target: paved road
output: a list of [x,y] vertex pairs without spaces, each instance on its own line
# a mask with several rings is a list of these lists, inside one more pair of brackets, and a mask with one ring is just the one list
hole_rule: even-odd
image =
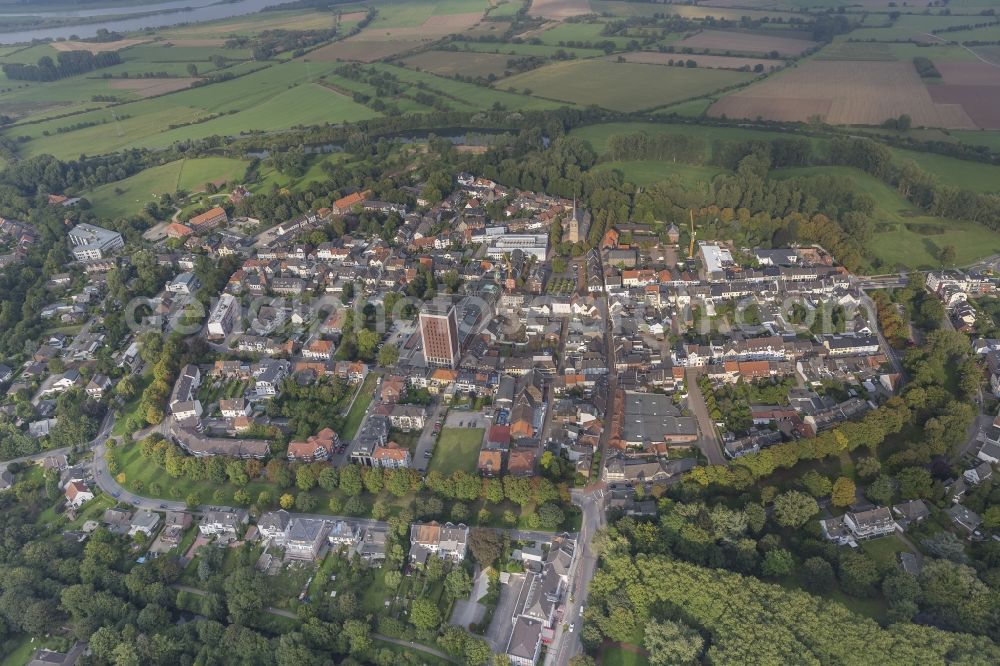
[[426,473],[431,457],[427,454],[432,452],[437,440],[438,435],[434,431],[434,424],[441,420],[443,425],[445,415],[447,411],[447,406],[442,402],[438,402],[433,408],[428,417],[424,428],[418,440],[412,464],[417,471],[421,473]]
[[860,292],[861,296],[862,305],[871,313],[872,327],[879,341],[881,350],[885,354],[896,373],[903,375],[904,381],[906,380],[906,375],[901,362],[895,349],[891,347],[885,338],[879,325],[877,319],[877,308],[873,300],[863,290]]
[[65,447],[58,449],[50,449],[34,454],[0,462],[0,471],[5,470],[8,465],[18,463],[31,463],[36,462],[50,456],[65,454],[69,454],[73,447]]
[[596,481],[603,480],[608,459],[607,450],[611,435],[611,427],[612,417],[619,408],[618,401],[618,381],[617,377],[614,338],[615,332],[607,296],[606,284],[604,294],[599,301],[605,323],[605,340],[606,360],[608,367],[608,395],[606,411],[604,417],[604,427],[600,437],[598,452],[600,463],[599,479],[593,479]]
[[713,421],[707,409],[704,396],[697,382],[697,373],[695,368],[687,368],[685,376],[686,386],[688,393],[687,403],[689,408],[697,419],[701,433],[697,443],[710,464],[728,464],[723,452],[722,445]]
[[[579,634],[583,627],[582,616],[589,592],[588,588],[596,569],[599,555],[592,546],[593,537],[605,524],[604,493],[602,486],[588,493],[580,493],[574,498],[580,505],[583,511],[583,520],[577,543],[577,555],[573,571],[570,576],[570,588],[562,623],[556,626],[556,632],[546,660],[546,666],[566,666],[572,657],[583,652]],[[574,625],[574,631],[568,631],[568,625]]]

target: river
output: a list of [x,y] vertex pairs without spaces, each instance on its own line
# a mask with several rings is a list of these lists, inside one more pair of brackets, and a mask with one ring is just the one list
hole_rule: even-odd
[[127,18],[59,27],[31,29],[0,33],[0,44],[14,44],[46,39],[68,39],[74,36],[83,39],[96,36],[98,29],[104,28],[110,31],[122,33],[169,26],[184,23],[194,23],[221,19],[255,13],[269,6],[285,4],[293,0],[236,0],[232,2],[220,2],[216,0],[179,0],[171,2],[115,8],[105,8],[56,13],[43,11],[26,14],[0,14],[10,16],[66,17],[93,18],[108,15],[138,14],[152,12],[163,12]]

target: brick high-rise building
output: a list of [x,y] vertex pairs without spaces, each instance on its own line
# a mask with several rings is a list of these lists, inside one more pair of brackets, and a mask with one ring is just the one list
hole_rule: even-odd
[[426,311],[420,312],[420,325],[424,356],[428,365],[450,368],[454,369],[457,365],[459,360],[459,339],[457,313],[454,306],[450,306],[446,313],[437,313]]

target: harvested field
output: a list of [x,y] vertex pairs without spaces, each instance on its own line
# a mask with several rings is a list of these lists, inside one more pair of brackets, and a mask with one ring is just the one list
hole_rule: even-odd
[[[622,56],[629,63],[653,64],[670,66],[679,61],[694,60],[699,68],[740,70],[745,67],[751,70],[758,65],[763,66],[763,71],[768,72],[785,66],[785,61],[729,56],[663,53],[648,51],[640,51],[626,54]],[[618,55],[609,57],[606,59],[617,59]]]
[[539,17],[555,20],[562,20],[571,17],[594,13],[588,0],[534,0],[529,10],[529,15]]
[[191,78],[169,78],[165,79],[147,78],[139,79],[116,79],[108,81],[109,87],[118,90],[127,90],[135,93],[141,97],[151,97],[188,88],[197,79]]
[[88,51],[94,54],[109,51],[119,50],[146,43],[153,41],[150,39],[124,39],[110,42],[57,41],[51,43],[51,47],[58,51]]
[[869,43],[845,42],[839,42],[824,48],[815,58],[822,60],[870,61],[893,61],[898,59],[889,44],[875,42]]
[[340,23],[354,23],[358,22],[362,20],[367,16],[366,12],[360,11],[355,11],[344,14],[340,16]]
[[306,58],[311,61],[329,62],[338,61],[358,61],[368,63],[411,50],[424,43],[418,40],[378,41],[350,38],[330,44],[309,53]]
[[817,44],[812,41],[794,38],[738,32],[730,32],[714,30],[704,30],[692,36],[674,43],[677,48],[707,49],[713,51],[744,53],[768,53],[775,51],[784,56],[798,55]]
[[1000,85],[929,85],[930,96],[938,105],[954,105],[960,107],[971,120],[975,127],[982,129],[1000,129]]
[[227,40],[220,38],[177,38],[158,43],[159,46],[169,46],[185,48],[211,48],[223,46]]
[[464,76],[487,77],[491,74],[502,75],[510,58],[508,55],[473,52],[438,51],[426,51],[406,58],[402,61],[407,67],[414,68],[445,76],[452,76],[458,74]]
[[978,57],[995,65],[1000,66],[1000,46],[994,45],[987,46],[979,46],[971,49]]
[[435,39],[448,35],[464,32],[478,25],[482,17],[482,12],[468,12],[457,14],[430,16],[419,25],[413,26],[389,27],[371,26],[363,31],[358,37],[368,40],[388,40],[392,41],[400,39],[407,40],[413,39],[428,40]]
[[971,118],[952,102],[933,99],[910,62],[861,62],[849,65],[839,62],[814,60],[721,99],[710,107],[708,115],[735,118],[761,118],[780,121],[807,121],[816,115],[831,124],[854,124],[877,125],[888,119],[909,113],[914,126],[961,128],[975,127]]
[[947,62],[935,61],[934,65],[941,74],[944,85],[981,86],[1000,86],[1000,66],[995,66],[981,61]]
[[470,28],[476,25],[481,19],[484,13],[480,12],[468,12],[463,13],[444,15],[437,15],[429,17],[419,28],[426,31],[446,31],[447,33],[454,32]]

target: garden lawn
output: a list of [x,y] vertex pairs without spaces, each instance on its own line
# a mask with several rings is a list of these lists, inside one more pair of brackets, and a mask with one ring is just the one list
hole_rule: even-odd
[[586,106],[593,105],[617,111],[630,112],[661,107],[701,96],[729,86],[750,80],[751,74],[726,70],[695,68],[691,69],[632,63],[619,63],[602,60],[577,60],[552,64],[502,80],[496,86],[501,89],[531,90],[535,94],[543,97]]
[[868,540],[861,543],[861,549],[873,559],[881,566],[889,567],[898,565],[898,553],[903,552],[912,552],[906,544],[894,534],[889,536],[881,538]]
[[647,657],[640,653],[641,648],[630,645],[626,647],[615,645],[606,647],[602,650],[600,662],[603,666],[648,666],[650,663]]
[[340,437],[345,440],[352,440],[356,434],[363,420],[365,413],[373,398],[376,383],[379,377],[378,373],[369,373],[366,377],[355,398],[348,413],[345,418],[341,430]]
[[434,450],[434,454],[429,467],[429,471],[437,471],[447,476],[459,470],[471,473],[475,472],[481,445],[485,430],[481,428],[443,428]]

